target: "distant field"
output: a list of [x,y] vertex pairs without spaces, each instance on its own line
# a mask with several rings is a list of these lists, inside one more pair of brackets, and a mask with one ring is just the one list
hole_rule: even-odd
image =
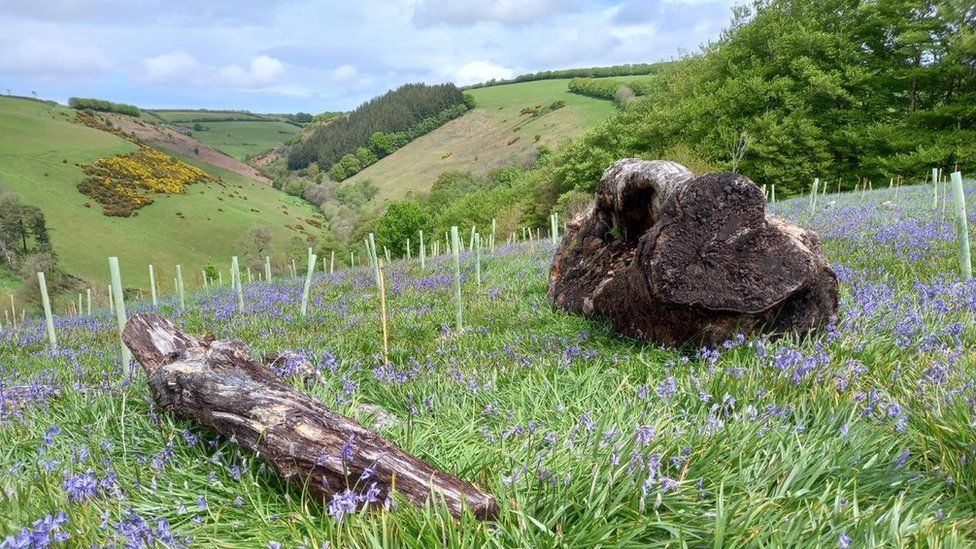
[[[377,207],[382,207],[385,203],[402,198],[409,192],[426,192],[440,173],[450,170],[468,170],[479,173],[533,159],[539,146],[556,147],[561,141],[578,137],[613,114],[617,109],[612,102],[569,93],[567,86],[568,78],[519,83],[469,90],[479,104],[474,110],[426,135],[419,138],[348,180],[352,182],[369,179],[378,186]],[[565,102],[565,107],[534,117],[520,114],[521,109],[549,105],[558,100]]]
[[207,111],[185,110],[161,110],[157,111],[148,111],[163,121],[176,123],[208,120],[225,120],[229,119],[244,120],[266,120],[260,115],[250,113],[231,111]]
[[312,206],[267,186],[189,158],[180,158],[223,178],[228,187],[201,184],[190,186],[187,195],[163,195],[132,218],[105,217],[96,203],[87,209],[84,204],[91,201],[74,187],[84,176],[76,164],[135,149],[135,145],[111,134],[72,123],[73,111],[64,107],[0,97],[0,186],[17,193],[27,203],[40,207],[46,216],[56,251],[65,269],[73,274],[103,283],[107,280],[107,257],[114,254],[120,257],[127,287],[148,287],[147,264],[155,263],[162,283],[171,285],[176,263],[182,263],[189,284],[199,285],[200,269],[208,260],[224,267],[239,248],[239,243],[251,227],[265,226],[271,229],[279,245],[283,245],[300,233],[284,227],[313,216]]
[[225,122],[201,122],[207,129],[203,131],[193,131],[193,137],[201,142],[224,152],[242,161],[249,155],[264,152],[285,141],[301,131],[299,127],[292,124],[275,121],[229,121]]

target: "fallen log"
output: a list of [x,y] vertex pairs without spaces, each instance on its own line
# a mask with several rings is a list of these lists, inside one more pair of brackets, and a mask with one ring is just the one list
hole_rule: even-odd
[[717,345],[741,333],[802,334],[836,321],[839,289],[837,277],[826,260],[818,235],[791,223],[766,215],[764,193],[744,175],[730,173],[705,174],[697,177],[675,162],[621,159],[605,171],[593,205],[569,223],[565,236],[555,255],[550,274],[549,296],[557,308],[594,317],[609,318],[618,332],[627,336],[675,346],[688,344]]
[[443,503],[454,517],[458,518],[468,509],[479,519],[493,519],[499,510],[495,498],[472,484],[443,471],[404,451],[388,440],[339,414],[280,380],[266,367],[254,361],[247,346],[239,340],[219,341],[208,338],[200,340],[177,329],[165,318],[152,314],[134,316],[125,326],[123,340],[146,372],[150,389],[156,405],[183,418],[194,420],[233,440],[243,447],[260,453],[284,479],[328,501],[334,496],[352,490],[364,506],[380,505],[394,492],[418,505]]

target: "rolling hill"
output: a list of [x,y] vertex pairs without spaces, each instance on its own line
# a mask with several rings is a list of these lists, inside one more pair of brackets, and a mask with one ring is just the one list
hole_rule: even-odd
[[107,256],[120,256],[126,286],[147,288],[148,284],[147,264],[154,263],[163,285],[171,285],[176,263],[182,264],[188,285],[199,286],[201,266],[210,261],[223,268],[249,230],[260,225],[271,230],[276,246],[283,247],[295,237],[305,238],[302,233],[288,226],[314,230],[306,221],[316,216],[313,208],[299,199],[288,196],[268,186],[186,156],[177,157],[222,179],[223,184],[199,184],[190,186],[185,195],[159,195],[154,203],[130,218],[106,217],[98,206],[85,207],[91,200],[76,189],[76,184],[85,177],[78,165],[92,162],[103,157],[135,150],[137,145],[113,134],[74,123],[74,110],[54,104],[0,97],[0,186],[19,195],[25,203],[40,207],[45,214],[55,248],[64,269],[77,276],[104,283],[108,277]]
[[[413,141],[347,180],[344,184],[370,180],[378,187],[378,193],[375,202],[378,208],[407,194],[427,191],[440,173],[451,170],[467,170],[483,174],[493,169],[531,161],[541,146],[553,148],[563,140],[578,137],[612,115],[617,110],[613,102],[570,93],[567,87],[568,79],[554,79],[502,85],[468,90],[476,99],[477,107],[464,115]],[[559,108],[550,108],[560,101],[565,105]]]
[[251,156],[268,151],[301,131],[301,126],[287,122],[282,116],[266,115],[237,111],[187,110],[183,111],[169,110],[145,111],[147,120],[192,128],[197,124],[204,129],[193,129],[192,136],[198,141],[223,152],[240,161],[245,161]]

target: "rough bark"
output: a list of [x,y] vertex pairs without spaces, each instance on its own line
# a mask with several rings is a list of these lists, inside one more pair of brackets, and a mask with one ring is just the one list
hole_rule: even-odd
[[158,406],[183,418],[194,420],[233,440],[243,447],[260,453],[284,479],[328,501],[333,495],[350,489],[362,495],[375,484],[376,506],[394,491],[417,505],[442,502],[454,517],[460,517],[468,508],[479,519],[492,519],[497,513],[496,499],[470,483],[438,469],[401,449],[385,438],[338,414],[311,397],[280,381],[269,369],[253,360],[247,346],[239,340],[227,341],[199,340],[178,330],[167,319],[151,314],[134,316],[126,325],[123,339],[145,370],[154,401]]
[[550,275],[549,295],[557,308],[590,316],[609,318],[618,332],[628,336],[676,346],[687,344],[715,345],[742,333],[802,334],[835,321],[838,304],[838,280],[826,260],[817,234],[785,221],[766,215],[763,192],[745,176],[732,173],[707,174],[697,177],[681,165],[672,162],[623,159],[605,171],[593,205],[568,224],[566,235],[555,255]]

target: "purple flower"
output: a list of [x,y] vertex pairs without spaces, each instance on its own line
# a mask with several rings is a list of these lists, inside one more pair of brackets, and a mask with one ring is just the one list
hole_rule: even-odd
[[667,400],[677,394],[677,382],[673,377],[669,377],[659,384],[656,391],[659,398]]
[[206,498],[202,495],[198,497],[197,502],[197,506],[199,510],[204,511],[208,509],[208,504]]
[[675,490],[679,487],[680,483],[677,481],[668,477],[661,477],[661,488],[662,492],[666,492],[670,491]]
[[341,523],[347,514],[355,514],[357,503],[357,495],[352,491],[347,488],[344,492],[335,494],[328,508],[328,514]]
[[637,438],[643,445],[647,445],[658,438],[652,426],[648,425],[640,425],[637,429]]
[[342,446],[340,451],[343,462],[351,462],[355,458],[356,444],[355,446],[354,436],[350,435],[348,441]]
[[64,480],[63,488],[67,494],[70,501],[74,502],[78,502],[96,497],[99,493],[99,489],[98,480],[90,469],[87,473],[68,477]]
[[69,537],[68,532],[61,532],[60,528],[68,522],[67,515],[63,510],[54,515],[49,515],[35,521],[30,528],[24,526],[19,533],[7,537],[0,542],[0,548],[46,548],[55,543],[64,543]]
[[852,538],[845,533],[841,533],[839,537],[838,546],[841,549],[847,549],[851,546]]

